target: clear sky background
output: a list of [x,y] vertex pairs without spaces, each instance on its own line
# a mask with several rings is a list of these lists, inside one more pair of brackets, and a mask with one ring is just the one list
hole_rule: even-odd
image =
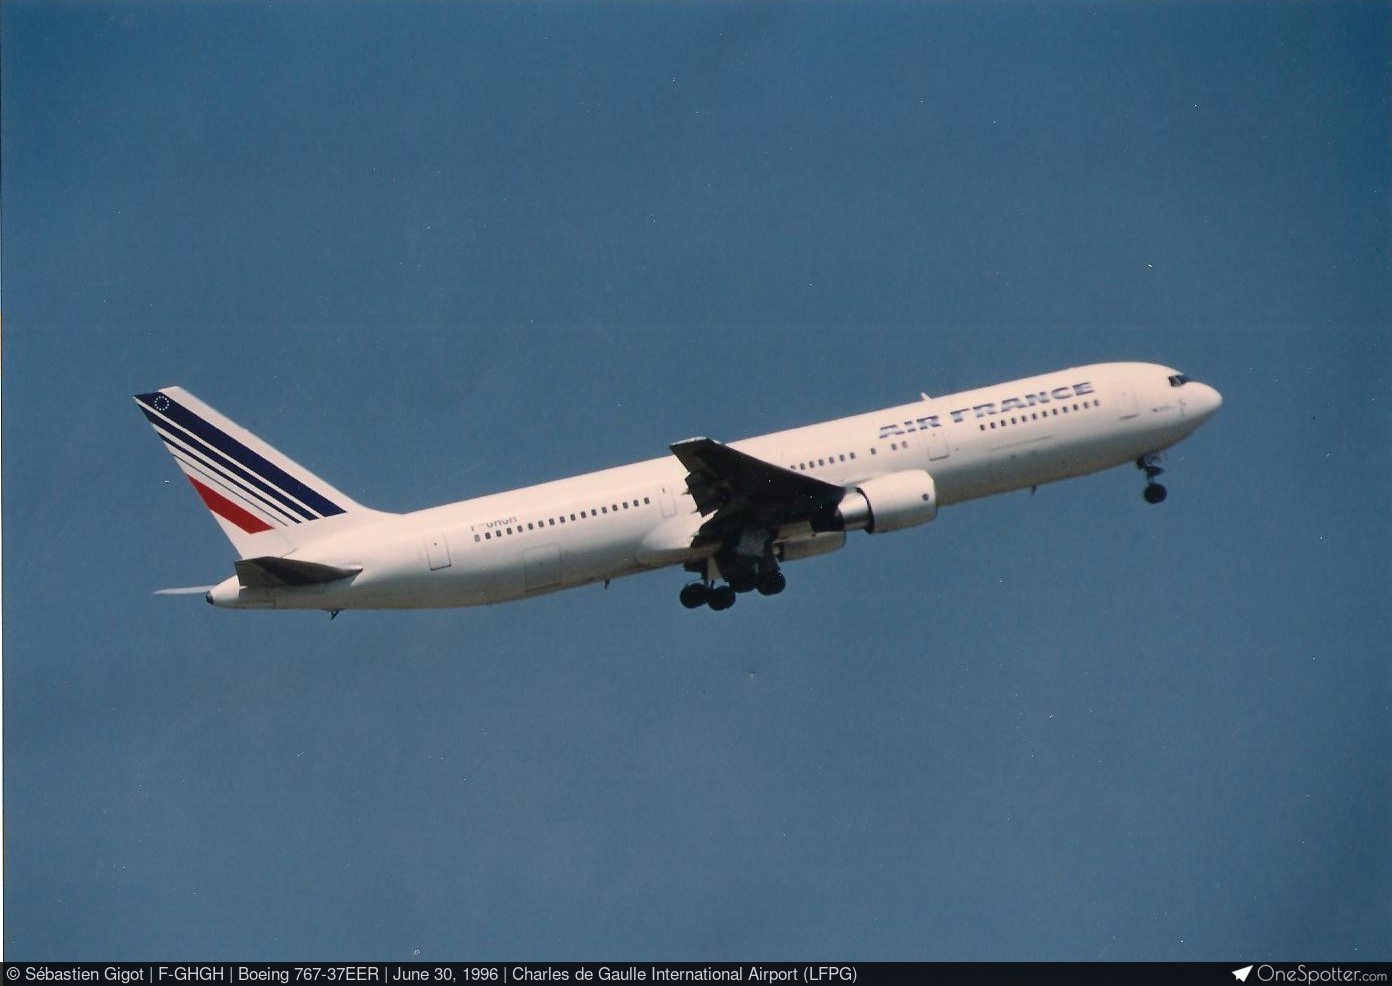
[[[4,372],[4,944],[6,958],[321,958],[1392,959],[1389,631],[1389,310],[1392,7],[1386,4],[58,3],[6,0],[3,15]],[[1134,468],[946,509],[933,524],[789,566],[789,591],[721,613],[682,610],[676,569],[492,609],[377,614],[233,613],[151,590],[226,578],[234,554],[128,397],[177,382],[367,504],[402,511],[662,454],[690,434],[736,438],[1080,363],[1125,359],[1166,362],[1223,391],[1223,411],[1168,459],[1169,502],[1150,508]]]

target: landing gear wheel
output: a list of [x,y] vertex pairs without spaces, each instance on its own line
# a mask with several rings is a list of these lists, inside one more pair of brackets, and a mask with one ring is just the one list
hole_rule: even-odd
[[723,585],[710,590],[708,604],[713,611],[721,611],[729,609],[735,603],[737,596],[734,588],[729,585]]
[[757,590],[761,595],[768,596],[776,595],[782,592],[786,586],[786,578],[780,570],[774,570],[763,573],[758,580]]
[[682,605],[689,609],[695,609],[707,604],[710,597],[710,591],[705,584],[698,582],[686,584],[680,591],[679,598]]
[[1162,459],[1162,453],[1152,452],[1141,456],[1136,461],[1137,468],[1144,472],[1147,482],[1143,495],[1147,503],[1156,504],[1163,502],[1167,495],[1167,489],[1154,480],[1165,471],[1158,464]]
[[756,587],[757,582],[753,573],[740,573],[730,576],[729,581],[730,585],[734,592],[741,594],[753,591]]

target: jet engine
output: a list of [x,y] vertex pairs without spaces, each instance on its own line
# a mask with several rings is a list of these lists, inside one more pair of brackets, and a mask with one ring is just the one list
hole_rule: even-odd
[[906,470],[869,479],[848,492],[834,512],[831,525],[832,529],[848,531],[863,529],[870,533],[890,532],[928,522],[935,518],[938,509],[934,479],[924,470]]

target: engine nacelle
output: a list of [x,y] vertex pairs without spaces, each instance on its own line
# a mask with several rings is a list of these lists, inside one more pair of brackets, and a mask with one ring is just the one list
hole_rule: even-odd
[[867,480],[845,496],[834,515],[834,526],[846,531],[863,529],[870,533],[881,533],[903,529],[933,520],[937,511],[937,499],[934,479],[924,470],[905,470]]

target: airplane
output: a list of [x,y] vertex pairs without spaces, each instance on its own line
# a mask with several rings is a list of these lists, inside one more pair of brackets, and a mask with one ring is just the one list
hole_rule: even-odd
[[178,386],[138,395],[134,399],[238,553],[233,575],[219,584],[161,591],[203,593],[209,604],[225,608],[323,610],[458,607],[501,603],[678,565],[693,576],[678,593],[687,609],[727,610],[741,594],[777,595],[787,586],[782,564],[841,549],[849,531],[885,534],[931,522],[943,506],[1062,480],[1133,462],[1145,474],[1144,500],[1155,505],[1165,499],[1160,454],[1205,423],[1223,403],[1217,390],[1168,367],[1136,361],[1083,366],[892,407],[725,444],[702,436],[671,443],[668,456],[402,514],[366,508]]

